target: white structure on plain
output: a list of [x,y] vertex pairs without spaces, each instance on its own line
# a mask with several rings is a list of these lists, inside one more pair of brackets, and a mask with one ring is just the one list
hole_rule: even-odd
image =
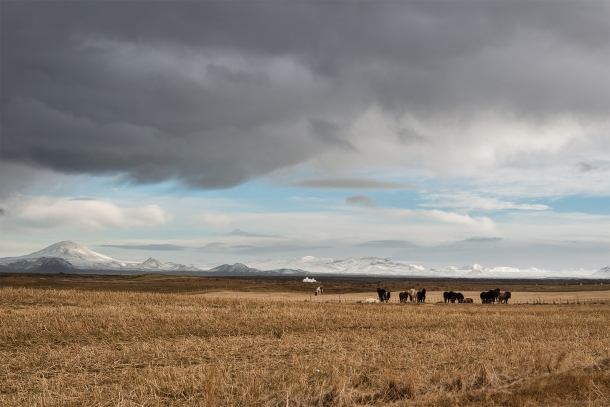
[[313,278],[309,278],[307,277],[303,279],[303,282],[308,283],[317,283],[317,281]]

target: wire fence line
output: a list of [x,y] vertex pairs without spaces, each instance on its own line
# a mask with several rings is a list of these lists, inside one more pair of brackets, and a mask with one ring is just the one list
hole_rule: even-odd
[[[610,304],[610,298],[593,298],[579,299],[567,298],[545,299],[541,297],[527,300],[509,300],[509,305],[569,305],[592,304]],[[364,304],[371,303],[360,297],[341,296],[332,294],[319,296],[308,299],[284,298],[273,298],[270,293],[267,299],[276,301],[299,302],[328,303],[351,303],[355,304],[362,303]],[[497,302],[490,304],[482,304],[479,298],[473,299],[473,303],[457,303],[445,302],[442,296],[429,296],[424,302],[408,301],[402,303],[397,299],[391,299],[386,303],[407,306],[415,306],[425,304],[445,304],[449,306],[454,305],[460,306],[477,304],[486,306],[501,305],[508,305]],[[379,304],[378,299],[371,295],[370,299],[376,300]]]

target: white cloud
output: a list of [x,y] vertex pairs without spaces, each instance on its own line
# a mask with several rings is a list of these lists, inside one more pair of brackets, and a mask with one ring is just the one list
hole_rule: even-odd
[[267,236],[257,240],[257,244],[271,244],[274,235],[284,236],[286,240],[283,244],[321,245],[330,246],[348,243],[353,244],[371,240],[404,239],[421,244],[429,244],[462,239],[474,236],[497,236],[496,224],[488,217],[476,217],[449,211],[417,209],[417,210],[346,205],[327,208],[321,211],[306,211],[302,212],[280,211],[223,211],[218,208],[193,217],[206,228],[213,228],[222,235],[209,236],[209,242],[221,242],[234,245],[238,244],[253,245],[252,240],[242,236],[226,236],[228,229],[237,228],[256,231]]
[[[499,112],[485,112],[441,117],[432,115],[391,114],[372,107],[361,116],[353,118],[353,122],[345,131],[354,149],[328,152],[302,165],[277,173],[284,177],[284,182],[289,182],[291,176],[297,178],[322,176],[340,178],[368,177],[398,184],[419,185],[423,190],[446,184],[455,185],[457,189],[467,189],[480,196],[511,197],[506,204],[512,209],[541,210],[545,208],[512,202],[516,197],[559,196],[578,194],[606,194],[610,186],[608,174],[610,167],[599,164],[606,161],[610,146],[607,141],[607,135],[610,130],[610,120],[598,119],[587,121],[565,115],[550,116],[538,121]],[[583,172],[581,162],[592,163],[600,170]],[[499,202],[487,202],[494,209]]]
[[515,240],[523,240],[532,238],[551,241],[555,240],[587,242],[601,242],[610,243],[610,215],[602,215],[578,213],[563,213],[546,211],[541,213],[523,212],[513,212],[501,225],[503,237]]
[[168,223],[172,218],[171,214],[156,205],[127,208],[122,208],[110,202],[94,199],[39,196],[14,195],[2,201],[2,205],[6,213],[0,220],[4,228],[16,231],[32,231],[39,232],[71,228],[86,232],[98,231],[110,228],[122,229],[143,228],[150,228]]
[[425,199],[433,202],[422,203],[420,206],[438,208],[459,208],[467,210],[477,210],[492,211],[512,209],[521,210],[529,210],[540,211],[549,209],[549,206],[541,204],[519,204],[493,197],[485,197],[470,193],[464,192],[448,192],[450,193],[432,194],[426,195]]
[[392,217],[403,217],[418,220],[431,221],[434,223],[459,225],[463,227],[468,227],[462,232],[471,232],[475,230],[491,233],[495,232],[496,226],[494,222],[489,217],[473,217],[467,214],[461,214],[454,212],[435,210],[422,210],[400,209],[393,209],[387,208],[382,210]]
[[207,212],[198,216],[197,219],[202,223],[216,228],[229,225],[233,223],[233,221],[231,217],[227,215],[221,213],[213,212]]

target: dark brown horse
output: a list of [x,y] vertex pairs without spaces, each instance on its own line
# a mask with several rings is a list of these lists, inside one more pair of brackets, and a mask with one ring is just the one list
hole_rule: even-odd
[[508,301],[511,297],[511,292],[502,292],[499,296],[499,302],[502,303],[508,304]]

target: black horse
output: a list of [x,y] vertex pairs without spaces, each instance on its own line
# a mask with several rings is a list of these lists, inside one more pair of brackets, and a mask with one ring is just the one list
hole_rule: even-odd
[[380,303],[381,302],[389,302],[390,296],[390,292],[383,289],[377,288],[377,291]]
[[464,296],[461,293],[457,292],[450,291],[448,292],[444,292],[443,295],[444,301],[445,303],[449,302],[454,303],[457,301],[461,304],[464,300]]
[[482,301],[482,303],[495,303],[496,299],[499,295],[499,289],[495,290],[490,290],[486,292],[481,292],[480,297]]
[[426,298],[426,290],[425,288],[420,291],[417,292],[417,302],[425,302]]

